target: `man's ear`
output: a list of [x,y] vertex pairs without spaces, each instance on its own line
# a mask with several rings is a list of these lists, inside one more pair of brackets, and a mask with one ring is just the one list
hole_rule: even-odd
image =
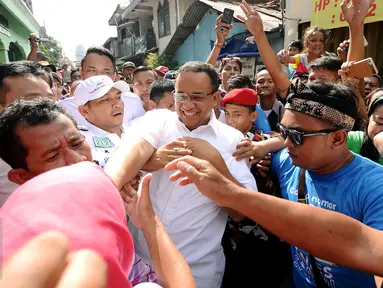
[[157,105],[153,100],[149,100],[149,110],[153,110],[157,109]]
[[347,141],[347,132],[346,132],[343,130],[338,130],[334,132],[333,133],[333,143],[332,143],[334,148],[342,147],[344,143],[348,142]]
[[78,108],[79,113],[80,113],[86,120],[89,114],[89,108],[85,105],[80,105]]
[[13,169],[8,172],[8,180],[11,182],[21,185],[23,184],[32,178],[29,173],[25,169],[21,168],[16,168],[18,169]]
[[258,112],[256,111],[255,111],[251,113],[251,121],[252,123],[257,120],[258,116]]

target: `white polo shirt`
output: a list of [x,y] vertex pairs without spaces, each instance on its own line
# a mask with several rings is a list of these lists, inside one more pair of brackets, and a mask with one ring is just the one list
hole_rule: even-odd
[[[225,211],[199,192],[195,185],[189,185],[181,188],[178,183],[169,181],[169,176],[173,174],[162,169],[154,173],[150,185],[152,202],[154,210],[163,223],[172,240],[185,258],[192,271],[199,288],[218,288],[221,284],[225,266],[225,261],[221,241],[228,217]],[[179,119],[176,113],[163,109],[147,112],[136,125],[129,129],[129,134],[137,135],[150,143],[156,149],[183,136],[187,136],[206,140],[220,151],[232,175],[241,183],[249,189],[256,190],[257,186],[248,166],[246,160],[237,161],[232,155],[237,145],[244,137],[240,132],[218,121],[213,111],[209,123],[190,132]],[[142,232],[129,223],[129,229],[133,237],[136,253],[147,263],[151,263],[150,255]]]
[[[124,124],[127,125],[129,124],[131,120],[144,115],[146,111],[144,110],[142,102],[140,98],[136,94],[129,92],[122,94],[121,98],[124,103]],[[86,120],[80,113],[78,110],[78,106],[75,101],[73,96],[60,101],[60,104],[64,106],[65,108],[72,116],[76,121],[79,126],[86,126],[88,122]]]
[[84,135],[91,147],[92,153],[93,161],[97,164],[102,168],[104,167],[107,161],[110,157],[113,151],[120,145],[121,141],[125,134],[126,129],[125,124],[121,126],[122,133],[121,137],[114,133],[110,133],[97,127],[89,122],[86,122],[86,125],[78,127],[83,136]]

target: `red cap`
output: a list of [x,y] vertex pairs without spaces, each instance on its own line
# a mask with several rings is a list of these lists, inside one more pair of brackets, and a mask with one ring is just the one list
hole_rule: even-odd
[[165,75],[169,70],[169,68],[165,66],[160,66],[156,68],[155,71]]
[[242,88],[240,89],[234,89],[227,93],[221,101],[220,103],[223,108],[226,104],[226,103],[242,105],[251,106],[256,106],[258,102],[258,95],[256,91],[252,89],[246,88]]

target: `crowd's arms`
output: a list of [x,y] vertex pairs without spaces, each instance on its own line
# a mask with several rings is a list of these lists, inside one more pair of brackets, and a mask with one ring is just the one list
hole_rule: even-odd
[[[170,163],[165,169],[169,171],[177,170],[170,178],[173,182],[181,179],[179,184],[182,186],[194,183],[202,193],[222,207],[229,207],[240,212],[283,240],[302,249],[315,256],[335,263],[374,275],[383,276],[383,233],[367,226],[356,220],[342,214],[311,206],[292,202],[261,193],[257,193],[238,186],[224,177],[208,162],[190,156],[186,156]],[[280,219],[277,221],[270,221],[270,219]]]
[[[105,171],[113,180],[123,195],[124,191],[124,186],[130,182],[137,174],[139,170],[145,168],[149,171],[155,171],[162,168],[171,161],[178,158],[189,154],[199,158],[204,159],[212,163],[223,175],[238,185],[242,186],[231,174],[220,154],[210,143],[201,139],[187,137],[183,137],[175,141],[156,150],[149,142],[141,138],[133,139],[115,150],[105,167]],[[231,209],[226,209],[230,217],[236,221],[240,221],[245,218],[239,213]]]
[[135,226],[143,231],[148,247],[154,267],[154,269],[160,285],[166,288],[176,288],[181,287],[194,288],[196,285],[189,266],[182,255],[171,240],[162,223],[155,214],[150,197],[149,186],[151,175],[147,174],[142,179],[138,193],[130,187],[125,187],[126,193],[123,197],[125,208],[131,220]]

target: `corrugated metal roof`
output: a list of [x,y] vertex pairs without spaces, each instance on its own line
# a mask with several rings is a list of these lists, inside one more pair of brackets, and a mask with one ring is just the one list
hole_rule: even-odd
[[[225,8],[228,8],[234,10],[236,15],[240,15],[245,16],[240,7],[240,2],[225,2],[221,1],[199,0],[193,2],[188,8],[183,18],[182,23],[178,26],[176,30],[164,51],[164,54],[173,55],[179,47],[195,29],[203,18],[207,11],[211,8],[222,13]],[[264,31],[269,32],[276,30],[282,25],[281,12],[274,9],[266,9],[260,5],[261,6],[257,6],[258,9],[264,24]]]
[[210,8],[210,6],[199,1],[194,1],[188,8],[182,20],[182,23],[178,26],[176,30],[164,51],[164,54],[173,55],[177,49],[195,29],[200,22],[203,18],[206,13]]
[[[264,29],[267,33],[275,29],[279,28],[279,25],[282,25],[281,12],[273,9],[265,9],[260,4],[257,8],[260,15],[263,21]],[[247,16],[243,12],[239,5],[242,3],[238,2],[225,2],[217,1],[203,0],[199,0],[199,1],[208,5],[214,9],[218,11],[223,12],[225,8],[234,10],[234,18],[237,14],[243,17]]]

